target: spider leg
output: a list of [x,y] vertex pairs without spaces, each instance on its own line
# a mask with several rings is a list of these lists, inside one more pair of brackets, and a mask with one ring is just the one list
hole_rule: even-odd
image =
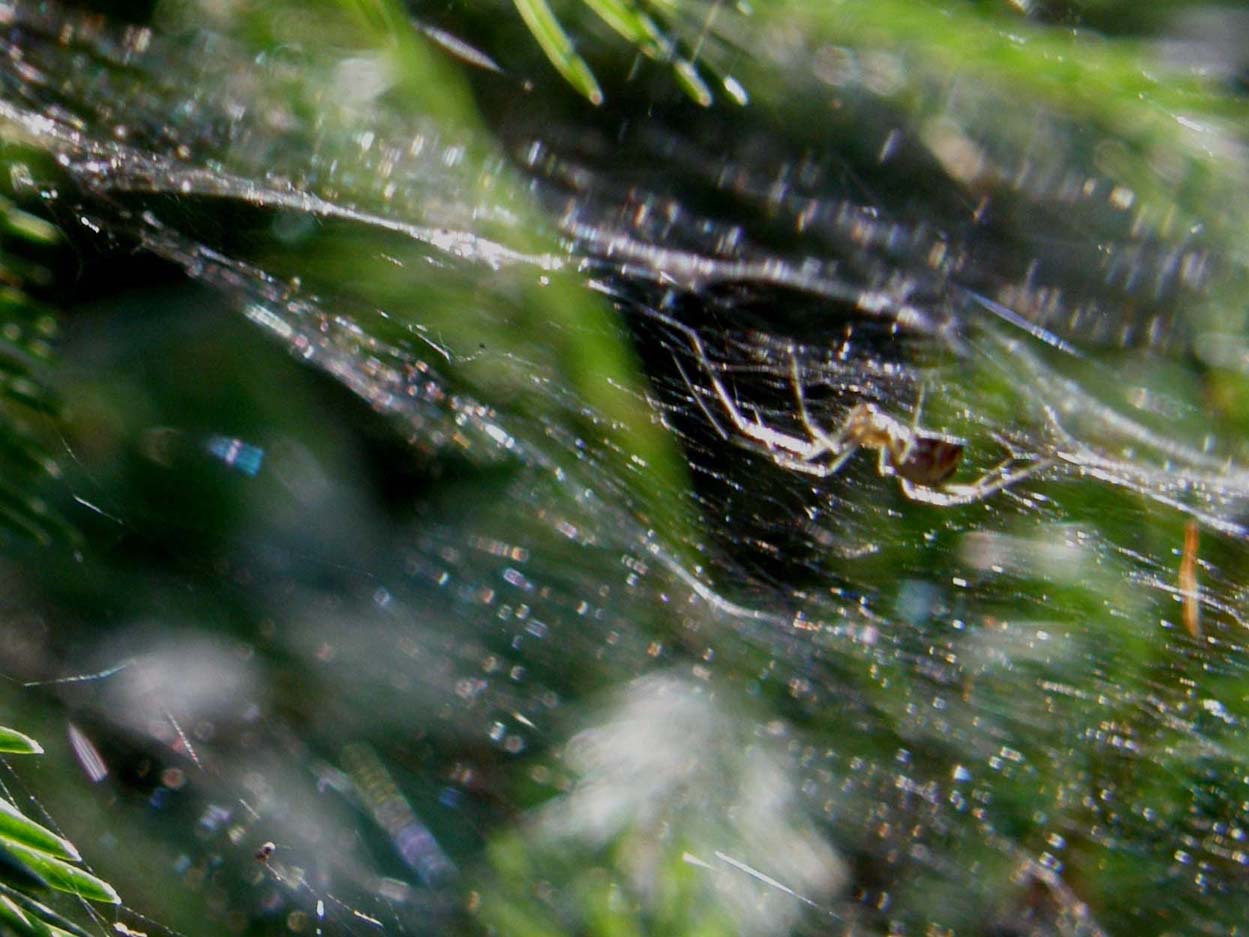
[[1011,457],[973,482],[966,484],[947,485],[941,488],[934,488],[920,485],[900,477],[899,482],[904,494],[909,498],[918,502],[944,507],[967,505],[981,501],[1001,490],[1055,465],[1057,460],[1051,457],[1039,458],[1017,469],[1008,468],[1017,460]]
[[920,421],[925,395],[925,385],[921,380],[919,384],[913,418],[911,426],[912,433],[918,434],[920,428]]
[[690,393],[692,399],[698,404],[709,424],[722,439],[726,440],[730,438],[728,433],[713,414],[704,399],[705,389],[697,386],[691,381],[679,359],[674,355],[672,361]]
[[821,476],[825,474],[824,467],[814,462],[824,451],[814,440],[800,438],[772,428],[757,419],[751,419],[746,416],[720,377],[721,366],[710,358],[700,337],[692,328],[663,316],[663,320],[685,334],[711,386],[711,390],[735,431],[766,449],[779,466]]
[[790,361],[790,374],[800,421],[812,440],[812,449],[807,459],[814,460],[826,455],[832,455],[832,460],[824,463],[822,475],[826,477],[837,473],[854,452],[859,448],[858,444],[848,437],[848,431],[854,416],[849,417],[837,435],[833,437],[816,424],[811,418],[807,407],[796,354],[792,347],[788,350]]
[[[897,474],[891,461],[892,457],[888,447],[881,447],[878,452],[878,474],[883,478],[887,478]],[[914,484],[914,483],[901,478],[904,488]]]

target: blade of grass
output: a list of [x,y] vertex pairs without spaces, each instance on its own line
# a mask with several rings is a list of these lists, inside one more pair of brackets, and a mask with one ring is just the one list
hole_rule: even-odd
[[546,0],[513,0],[522,18],[551,63],[570,84],[593,104],[598,105],[603,102],[603,94],[592,71],[583,59],[576,53],[571,40],[558,21]]
[[71,843],[23,815],[18,808],[0,797],[0,840],[17,843],[71,862],[79,861],[81,857]]
[[43,754],[43,749],[35,740],[17,731],[0,726],[0,753],[7,754]]
[[662,34],[650,19],[635,8],[620,0],[582,0],[588,7],[613,30],[623,38],[637,46],[649,55],[661,57],[665,54],[665,45],[670,47],[672,43],[666,43]]
[[687,59],[678,59],[672,64],[678,83],[682,88],[695,102],[704,107],[710,106],[713,100],[712,92],[700,75],[694,63]]
[[90,900],[104,903],[119,904],[120,898],[115,890],[107,883],[86,871],[44,854],[10,842],[7,848],[16,857],[44,879],[52,888]]
[[0,842],[0,878],[23,888],[47,888],[49,884],[45,879],[29,867],[27,863],[12,850],[8,848],[4,842]]
[[28,915],[15,903],[6,896],[0,895],[0,923],[4,923],[6,931],[26,937],[49,937],[51,932],[47,924],[36,917]]
[[0,883],[0,894],[10,899],[26,912],[37,916],[43,920],[54,934],[68,934],[72,937],[90,937],[89,933],[48,906],[21,892]]

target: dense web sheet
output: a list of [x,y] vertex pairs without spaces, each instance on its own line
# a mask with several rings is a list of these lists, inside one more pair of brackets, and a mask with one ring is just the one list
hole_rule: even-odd
[[[1237,259],[1086,162],[1082,122],[1040,106],[1002,120],[1030,124],[1031,148],[980,119],[993,89],[950,91],[937,117],[908,117],[883,94],[867,48],[831,62],[795,56],[783,31],[754,47],[796,96],[840,95],[837,115],[786,138],[758,111],[703,111],[641,87],[592,115],[530,95],[498,50],[482,47],[474,74],[487,128],[459,128],[391,105],[384,61],[309,44],[256,51],[242,30],[124,30],[47,5],[7,4],[0,115],[8,132],[54,158],[17,181],[83,234],[82,251],[145,250],[208,289],[150,314],[133,344],[119,314],[95,310],[67,349],[66,394],[104,402],[64,438],[70,497],[98,514],[100,534],[81,562],[43,572],[5,569],[28,624],[4,646],[5,670],[31,685],[15,707],[57,705],[73,727],[58,753],[100,791],[96,863],[139,849],[147,875],[116,883],[126,899],[117,922],[93,912],[96,930],[348,933],[589,932],[616,914],[642,928],[735,933],[1116,933],[1167,913],[1183,933],[1228,933],[1245,865],[1244,441],[1211,424],[1202,371],[1232,352],[1212,307],[1238,277]],[[382,456],[415,467],[402,510],[377,504],[346,441],[359,428],[400,442]],[[635,349],[645,376],[578,374],[575,351],[599,336]],[[666,475],[622,442],[637,419],[677,441],[685,475]],[[366,406],[329,414],[292,358],[329,376]],[[559,318],[543,298],[559,288],[598,313]],[[746,26],[726,13],[710,39],[731,52]],[[250,434],[212,421],[232,407],[258,410]],[[35,808],[67,822],[67,794],[50,785]],[[597,379],[626,400],[627,419],[590,392]],[[82,595],[107,606],[108,629],[89,628]],[[162,554],[144,574],[126,551]],[[143,400],[132,420],[109,400]]]

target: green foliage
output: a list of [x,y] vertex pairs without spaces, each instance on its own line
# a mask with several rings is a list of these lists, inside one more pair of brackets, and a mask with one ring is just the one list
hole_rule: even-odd
[[40,754],[44,751],[37,741],[15,730],[0,726],[0,753],[9,754]]
[[[704,107],[713,104],[714,93],[703,73],[712,67],[701,59],[701,48],[707,36],[718,5],[638,0],[581,0],[581,4],[642,56],[668,65],[677,84],[689,98]],[[577,50],[577,43],[567,32],[546,0],[514,0],[516,7],[529,30],[553,66],[568,83],[593,104],[603,103],[604,95],[594,71]],[[717,76],[729,98],[740,104],[746,103],[746,92],[734,78],[722,74]],[[695,19],[684,29],[679,21],[695,7],[706,12],[700,26]]]
[[575,50],[571,40],[561,26],[545,0],[515,0],[517,8],[534,37],[554,66],[566,80],[592,103],[599,104],[603,99],[602,92],[590,68]]
[[[81,937],[85,932],[54,910],[33,898],[30,892],[38,888],[49,888],[95,902],[114,904],[121,902],[117,892],[106,882],[79,867],[81,856],[71,842],[25,816],[16,806],[4,798],[0,798],[0,879],[0,931],[11,932],[19,937],[57,937],[63,935]],[[43,750],[36,741],[14,730],[0,726],[0,751],[10,754],[40,754]]]
[[[0,191],[0,535],[45,545],[74,537],[70,526],[46,501],[47,486],[61,474],[47,447],[48,427],[58,414],[59,402],[49,386],[47,372],[59,326],[55,311],[31,296],[31,288],[47,287],[51,276],[45,262],[49,250],[59,244],[61,236],[56,226],[23,210]],[[13,148],[0,148],[0,177],[20,180],[30,172]]]

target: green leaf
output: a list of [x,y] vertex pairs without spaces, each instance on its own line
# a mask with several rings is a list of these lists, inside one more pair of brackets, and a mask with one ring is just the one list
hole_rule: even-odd
[[66,937],[92,937],[87,931],[44,904],[16,889],[0,884],[0,895],[6,896],[20,907],[24,913],[38,917],[47,924],[52,935],[66,935]]
[[572,41],[560,25],[546,0],[513,0],[518,10],[530,31],[552,64],[573,87],[595,105],[602,104],[603,94],[590,68],[574,49]]
[[23,815],[18,808],[0,797],[0,839],[10,842],[14,842],[71,862],[80,861],[80,855],[70,842]]
[[17,731],[0,726],[0,754],[42,754],[43,750],[39,743],[27,736]]
[[681,87],[695,102],[704,107],[710,106],[713,100],[711,91],[699,73],[694,63],[686,59],[679,59],[673,63],[674,72]]
[[19,935],[34,937],[49,937],[51,931],[47,924],[39,918],[24,911],[13,901],[5,895],[0,895],[0,924],[5,925],[5,929]]
[[3,221],[8,232],[25,240],[45,244],[54,244],[60,241],[62,235],[60,229],[46,220],[20,210],[10,204],[5,206]]
[[48,888],[48,882],[35,872],[7,846],[4,842],[0,842],[0,877],[6,881],[25,888]]
[[108,884],[90,873],[45,854],[16,844],[9,844],[10,851],[45,879],[52,888],[79,896],[86,899],[105,903],[120,904],[120,898],[115,890]]
[[601,19],[618,34],[650,55],[665,53],[662,35],[652,21],[635,7],[623,0],[584,0],[585,4]]

